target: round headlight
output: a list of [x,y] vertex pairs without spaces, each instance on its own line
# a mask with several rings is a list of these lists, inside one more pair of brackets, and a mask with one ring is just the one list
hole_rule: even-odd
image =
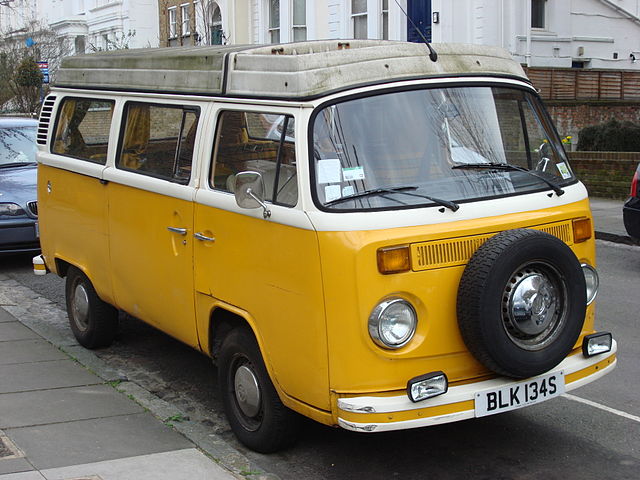
[[370,315],[368,324],[369,330],[369,334],[375,343],[384,348],[397,349],[407,344],[411,339],[415,333],[417,321],[417,316],[415,310],[411,304],[404,299],[396,298],[384,300],[376,306]]
[[591,266],[587,264],[581,264],[582,268],[585,279],[586,288],[587,304],[588,305],[594,300],[597,294],[598,289],[599,285],[599,277],[596,270]]

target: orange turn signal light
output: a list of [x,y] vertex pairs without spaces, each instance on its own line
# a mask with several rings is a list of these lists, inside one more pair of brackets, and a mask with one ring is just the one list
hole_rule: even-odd
[[379,272],[383,274],[391,274],[409,271],[411,268],[410,253],[410,249],[408,245],[398,246],[379,248],[377,251],[377,264]]
[[573,231],[574,243],[580,243],[586,241],[592,237],[592,233],[591,218],[583,218],[581,219],[575,219],[572,223],[573,227]]

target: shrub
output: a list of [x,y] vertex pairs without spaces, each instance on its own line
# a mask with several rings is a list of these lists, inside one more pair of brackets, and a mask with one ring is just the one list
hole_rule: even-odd
[[602,124],[586,127],[580,130],[577,150],[582,151],[607,151],[640,152],[640,125],[629,121],[625,121],[621,122],[614,119]]

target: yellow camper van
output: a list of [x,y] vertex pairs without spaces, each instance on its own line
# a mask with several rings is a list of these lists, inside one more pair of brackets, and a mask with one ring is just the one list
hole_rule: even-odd
[[65,276],[69,323],[79,343],[90,349],[109,345],[117,331],[119,310],[135,316],[211,357],[217,364],[220,392],[231,427],[241,442],[258,451],[270,453],[294,441],[301,414],[324,424],[362,432],[379,432],[428,426],[499,413],[544,401],[597,379],[616,367],[616,344],[610,333],[594,331],[594,300],[598,287],[592,219],[586,190],[573,173],[558,136],[536,92],[517,63],[502,49],[468,45],[434,45],[437,59],[421,44],[358,40],[269,45],[128,50],[66,58],[43,107],[38,128],[38,189],[42,256],[35,259],[35,270]]

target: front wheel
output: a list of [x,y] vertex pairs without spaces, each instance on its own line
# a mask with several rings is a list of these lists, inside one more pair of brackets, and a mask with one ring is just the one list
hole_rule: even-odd
[[263,453],[272,453],[292,445],[297,439],[301,420],[298,415],[283,405],[269,377],[256,341],[252,333],[246,329],[241,328],[233,331],[225,338],[220,352],[218,364],[219,387],[226,415],[233,431],[239,441],[252,450]]
[[110,345],[116,335],[118,326],[118,311],[112,306],[101,300],[98,296],[91,282],[83,272],[74,267],[70,267],[67,275],[65,289],[67,312],[72,332],[79,343],[86,348],[92,349]]

